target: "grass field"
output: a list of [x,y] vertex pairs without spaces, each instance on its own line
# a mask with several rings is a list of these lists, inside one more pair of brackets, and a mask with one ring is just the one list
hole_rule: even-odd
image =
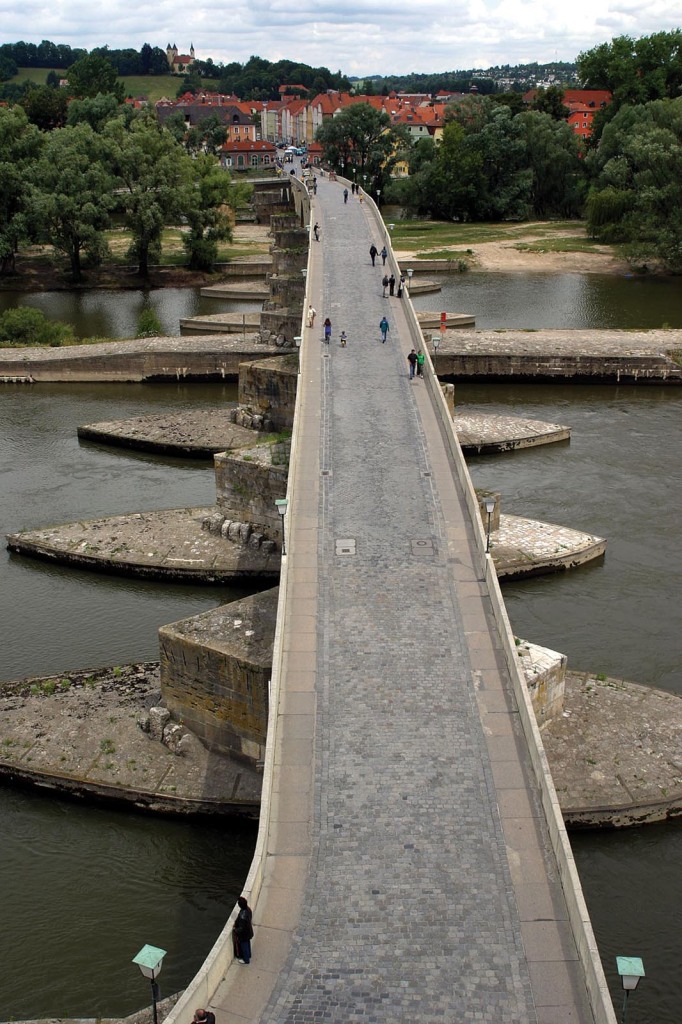
[[[153,104],[164,96],[175,98],[182,81],[179,76],[167,76],[131,76],[120,79],[124,86],[126,96],[140,97],[144,96]],[[21,68],[11,82],[19,84],[25,81],[30,81],[37,85],[45,85],[49,69],[41,68]],[[213,91],[217,90],[218,84],[217,80],[206,79],[203,83],[206,89]],[[66,73],[63,69],[55,69],[59,77],[65,77]]]
[[[475,245],[487,242],[506,241],[521,249],[540,252],[583,252],[592,251],[599,246],[586,237],[584,222],[576,221],[477,223],[458,223],[434,221],[395,221],[391,232],[393,248],[414,251],[420,258],[457,258],[469,255],[466,250]],[[527,241],[529,235],[537,240]]]

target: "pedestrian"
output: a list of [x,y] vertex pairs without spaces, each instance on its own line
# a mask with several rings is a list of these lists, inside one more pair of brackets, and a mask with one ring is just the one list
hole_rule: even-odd
[[316,222],[313,229],[316,242],[317,241],[319,241],[319,235],[320,231],[319,224]]
[[341,347],[346,347],[347,341],[347,337],[346,332],[342,330],[340,336],[340,343]]
[[202,1008],[198,1008],[195,1012],[192,1024],[215,1024],[215,1014]]
[[348,189],[344,188],[343,194],[344,198],[344,203],[348,203]]
[[373,242],[370,247],[369,253],[371,258],[372,266],[375,266],[375,260],[378,253],[379,252]]
[[307,312],[307,327],[313,327],[316,315],[316,310],[312,306],[310,303]]
[[395,280],[395,276],[392,272],[389,278],[389,295],[394,297],[396,278]]
[[331,321],[329,317],[327,317],[324,322],[324,340],[329,345],[332,331],[332,326]]
[[359,186],[358,185],[359,202],[362,203],[364,202],[364,194],[360,192]]
[[389,324],[385,315],[380,322],[379,326],[382,336],[382,343],[386,342],[389,329]]
[[410,380],[414,379],[417,362],[417,354],[414,348],[413,348],[407,357],[409,365],[409,376]]
[[382,289],[383,287],[382,297],[386,297],[387,291],[389,284],[389,279],[387,275],[384,275],[382,282]]
[[245,964],[249,964],[251,959],[251,940],[254,934],[252,924],[252,912],[248,905],[247,900],[241,895],[237,900],[239,911],[233,929],[234,946],[237,959],[239,963]]
[[384,245],[382,249],[380,254],[382,259],[382,265],[385,265],[388,254],[388,252],[385,245]]
[[401,273],[398,285],[397,296],[398,298],[402,298],[404,286],[405,286],[405,277]]
[[425,356],[423,350],[420,348],[417,353],[417,363],[416,372],[418,377],[424,377],[423,371],[425,362]]

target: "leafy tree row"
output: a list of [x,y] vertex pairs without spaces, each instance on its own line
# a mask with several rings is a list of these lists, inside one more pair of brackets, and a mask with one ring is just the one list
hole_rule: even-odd
[[[355,104],[319,128],[318,141],[323,145],[326,158],[337,171],[350,171],[361,184],[368,180],[370,192],[382,187],[385,200],[398,202],[413,214],[451,220],[481,220],[524,219],[530,216],[577,216],[581,211],[587,186],[579,141],[567,123],[539,110],[514,114],[508,105],[478,96],[469,96],[450,106],[441,144],[429,138],[411,145],[406,127],[392,125],[389,117],[367,104]],[[398,159],[409,160],[410,178],[390,181],[390,173]]]
[[[20,42],[0,45],[0,73],[6,61],[15,69],[11,74],[16,74],[16,68],[67,69],[87,55],[87,50],[44,40],[39,44]],[[107,46],[92,49],[91,53],[108,59],[119,75],[161,75],[170,74],[170,70],[164,49],[145,43],[139,51],[132,49],[111,49]]]
[[49,244],[67,260],[73,281],[81,280],[85,266],[97,266],[107,254],[106,229],[116,223],[126,225],[133,239],[128,257],[137,263],[139,274],[146,278],[151,263],[159,260],[161,235],[165,225],[183,223],[187,225],[184,242],[191,269],[208,269],[216,259],[218,241],[231,238],[231,210],[243,200],[245,185],[234,186],[215,158],[205,153],[192,159],[169,131],[161,127],[152,112],[121,111],[114,97],[98,95],[70,105],[68,124],[45,133],[30,122],[22,107],[0,108],[0,265],[2,273],[12,273],[16,256],[23,246],[33,243]]
[[325,67],[314,67],[286,60],[281,60],[275,63],[253,55],[244,65],[234,62],[224,66],[198,62],[198,69],[201,73],[218,78],[220,92],[233,93],[240,98],[279,100],[279,86],[288,84],[305,86],[309,97],[330,89],[339,90],[349,90],[350,81],[339,71],[332,73]]

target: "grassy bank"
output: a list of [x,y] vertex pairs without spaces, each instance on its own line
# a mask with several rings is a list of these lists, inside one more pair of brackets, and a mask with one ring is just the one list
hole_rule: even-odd
[[393,247],[398,250],[408,250],[415,253],[417,259],[465,259],[471,256],[473,246],[491,242],[500,242],[522,251],[545,252],[603,252],[605,247],[587,238],[584,222],[577,221],[478,223],[457,223],[437,221],[407,220],[392,222],[391,236]]

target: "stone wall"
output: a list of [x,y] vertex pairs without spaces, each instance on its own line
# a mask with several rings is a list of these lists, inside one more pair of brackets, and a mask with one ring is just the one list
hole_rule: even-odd
[[193,732],[210,750],[258,764],[263,758],[268,712],[268,696],[278,592],[276,588],[240,601],[221,606],[207,613],[161,627],[159,631],[161,687],[163,700],[175,719]]
[[562,714],[564,704],[567,657],[561,653],[521,640],[516,639],[517,651],[537,721],[541,729]]
[[242,449],[238,452],[227,452],[216,455],[214,461],[216,484],[216,501],[219,509],[227,519],[250,523],[254,531],[266,538],[274,540],[281,546],[281,520],[274,502],[286,496],[289,461],[289,442],[277,444],[255,446],[251,449]]
[[269,358],[260,362],[246,363],[240,366],[239,381],[239,405],[267,418],[275,431],[292,430],[298,377],[298,353],[292,353],[285,356]]

